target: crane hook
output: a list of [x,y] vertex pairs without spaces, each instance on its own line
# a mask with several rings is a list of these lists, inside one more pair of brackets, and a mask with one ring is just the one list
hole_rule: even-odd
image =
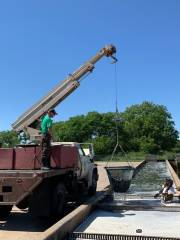
[[110,57],[114,60],[110,63],[112,64],[116,63],[118,61],[116,57],[112,56]]

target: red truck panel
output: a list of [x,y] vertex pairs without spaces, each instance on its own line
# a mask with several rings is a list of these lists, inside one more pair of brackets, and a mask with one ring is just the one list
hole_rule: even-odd
[[13,149],[11,148],[7,149],[9,148],[0,148],[0,169],[13,169]]
[[[76,167],[78,162],[78,155],[77,148],[73,146],[55,145],[57,146],[52,146],[51,149],[52,153],[51,154],[51,167],[56,168],[69,168]],[[38,169],[42,166],[41,161],[41,147],[36,147],[36,161],[35,168]]]
[[[42,165],[41,160],[41,147],[39,146],[30,146],[26,147],[21,147],[9,149],[0,149],[0,169],[13,169],[13,167],[18,170],[19,169],[40,169]],[[78,162],[78,151],[76,147],[75,146],[63,145],[57,145],[51,147],[52,154],[51,155],[51,166],[54,168],[73,168],[77,166]]]
[[78,155],[77,148],[73,146],[59,145],[55,146],[53,146],[52,145],[51,167],[64,168],[69,168],[76,167],[78,162]]
[[16,149],[14,149],[15,153],[15,169],[34,169],[35,165],[35,158],[36,160],[35,153],[35,147],[31,146],[33,147],[14,148]]
[[35,169],[40,169],[42,167],[41,156],[41,148],[42,147],[38,146],[36,147],[35,148],[35,154],[36,158],[35,165]]

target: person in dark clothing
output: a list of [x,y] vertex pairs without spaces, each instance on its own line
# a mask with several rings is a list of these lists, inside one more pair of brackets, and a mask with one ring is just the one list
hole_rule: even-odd
[[47,114],[46,114],[42,120],[41,125],[41,129],[42,139],[41,143],[42,153],[41,159],[42,161],[42,165],[43,165],[41,169],[44,170],[49,170],[51,168],[50,164],[51,152],[51,148],[52,130],[52,122],[53,124],[52,118],[57,114],[55,110],[54,109],[50,109]]

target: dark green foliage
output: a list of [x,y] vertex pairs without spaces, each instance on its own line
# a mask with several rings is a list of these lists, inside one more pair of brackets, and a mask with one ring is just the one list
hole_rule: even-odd
[[175,146],[172,150],[174,151],[172,152],[179,153],[180,153],[180,140],[178,140]]
[[155,104],[148,102],[144,102],[138,105],[134,105],[126,109],[127,110],[123,113],[124,125],[124,129],[128,135],[129,145],[132,150],[138,150],[151,153],[156,152],[160,150],[169,150],[173,148],[176,144],[178,136],[178,132],[175,130],[174,123],[172,119],[171,115],[164,106]]
[[108,154],[112,153],[112,152],[114,145],[115,144],[114,139],[111,138],[106,136],[101,136],[97,137],[93,139],[92,140],[91,142],[93,143],[96,155],[97,154]]
[[[164,106],[151,103],[152,102],[144,102],[141,104],[131,106],[118,116],[122,120],[118,123],[119,141],[126,151],[141,151],[147,153],[155,153],[161,151],[170,150],[177,145],[178,133],[175,128],[171,115]],[[87,115],[83,115],[70,118],[68,121],[54,124],[54,131],[56,140],[59,141],[93,142],[97,154],[106,154],[111,153],[116,143],[116,131],[114,119],[117,117],[115,113],[108,112],[108,113],[89,112]]]
[[7,147],[12,147],[18,144],[19,142],[18,137],[16,132],[12,131],[2,131],[4,132],[0,132],[0,142],[2,145],[2,147],[9,148]]
[[53,127],[54,134],[56,142],[57,141],[65,141],[88,142],[93,142],[94,144],[95,151],[98,153],[110,153],[112,150],[116,140],[115,131],[115,123],[113,122],[114,114],[115,113],[105,113],[101,114],[97,112],[90,112],[86,115],[83,115],[70,118],[68,121],[64,122],[55,123]]

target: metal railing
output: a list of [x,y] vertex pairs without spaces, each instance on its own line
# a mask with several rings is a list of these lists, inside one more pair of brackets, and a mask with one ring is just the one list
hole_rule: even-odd
[[105,234],[101,234],[87,233],[83,233],[75,232],[70,234],[68,240],[80,240],[84,239],[99,240],[180,240],[180,238],[168,237],[163,237],[151,236],[133,235],[123,235]]

